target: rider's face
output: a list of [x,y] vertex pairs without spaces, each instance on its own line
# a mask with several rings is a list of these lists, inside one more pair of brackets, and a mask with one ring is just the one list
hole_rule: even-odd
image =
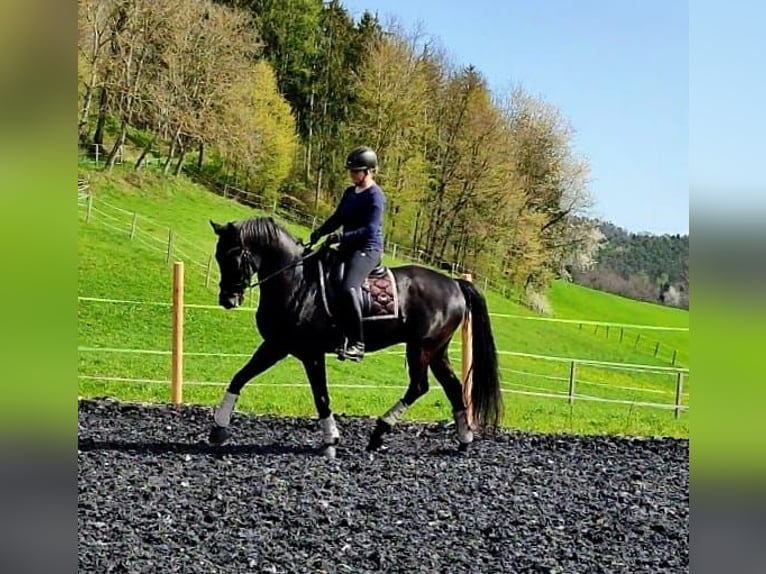
[[364,180],[366,175],[367,170],[363,169],[361,170],[349,170],[351,179],[354,184],[357,185],[361,184]]

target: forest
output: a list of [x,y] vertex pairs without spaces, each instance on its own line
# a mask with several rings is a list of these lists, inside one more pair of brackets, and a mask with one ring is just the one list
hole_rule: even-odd
[[405,30],[394,21],[382,22],[375,14],[365,13],[355,20],[338,0],[78,0],[78,144],[87,153],[105,156],[108,171],[129,147],[133,169],[142,170],[153,159],[167,177],[190,176],[229,185],[320,217],[328,214],[349,182],[342,165],[349,150],[361,144],[375,148],[381,161],[376,179],[386,193],[385,239],[423,254],[426,262],[448,261],[511,288],[521,298],[544,292],[553,280],[563,276],[600,288],[608,288],[606,268],[619,277],[644,272],[650,283],[681,281],[678,268],[663,267],[664,254],[624,256],[625,237],[587,216],[590,206],[588,161],[573,151],[574,128],[559,110],[540,95],[527,92],[520,84],[503,95],[491,92],[479,68],[454,64],[448,49],[419,29]]
[[660,302],[666,305],[689,309],[689,235],[656,235],[645,233],[631,233],[609,222],[595,221],[603,237],[594,262],[588,269],[573,270],[570,276],[572,280],[582,285],[644,301]]

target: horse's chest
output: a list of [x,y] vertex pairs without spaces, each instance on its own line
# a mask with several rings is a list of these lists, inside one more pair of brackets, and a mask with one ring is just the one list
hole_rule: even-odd
[[285,308],[277,308],[268,305],[260,307],[256,314],[256,326],[263,337],[272,339],[277,338],[285,338],[289,339],[299,329],[301,324],[305,323],[305,319],[302,315],[304,311],[300,308],[293,309]]

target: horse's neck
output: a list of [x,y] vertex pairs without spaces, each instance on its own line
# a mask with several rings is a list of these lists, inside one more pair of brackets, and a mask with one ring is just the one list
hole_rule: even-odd
[[280,237],[279,241],[265,245],[257,241],[252,241],[249,246],[251,251],[261,256],[261,261],[258,274],[260,280],[288,265],[300,258],[300,248],[290,242],[284,237]]
[[294,248],[283,241],[278,245],[265,248],[261,247],[258,249],[262,256],[262,262],[258,272],[259,281],[267,280],[261,287],[262,295],[276,294],[282,299],[302,283],[303,276],[301,267],[298,263],[301,255],[298,246]]

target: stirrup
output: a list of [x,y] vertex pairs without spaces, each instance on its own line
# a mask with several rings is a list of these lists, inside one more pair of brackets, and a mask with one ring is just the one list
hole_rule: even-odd
[[364,356],[365,348],[364,343],[358,342],[347,346],[344,354],[346,359],[352,360],[357,362],[362,360]]

